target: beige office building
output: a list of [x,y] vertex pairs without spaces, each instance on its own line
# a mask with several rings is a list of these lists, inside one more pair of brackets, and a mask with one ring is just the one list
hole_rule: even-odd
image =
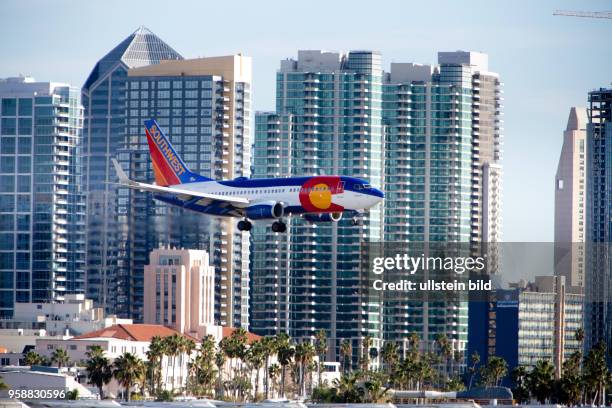
[[207,327],[214,326],[214,268],[211,264],[208,253],[202,250],[156,249],[151,252],[149,264],[144,267],[144,323],[149,324],[158,324],[173,328],[179,332],[201,338]]
[[564,276],[570,286],[584,286],[584,256],[585,226],[585,190],[586,150],[585,141],[586,135],[587,115],[586,108],[580,107],[571,107],[566,129],[563,136],[563,144],[559,160],[555,181],[555,273]]

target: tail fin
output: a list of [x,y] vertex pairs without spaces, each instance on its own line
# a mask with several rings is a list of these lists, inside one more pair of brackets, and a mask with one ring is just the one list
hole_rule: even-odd
[[154,170],[156,184],[162,186],[176,185],[196,181],[200,181],[209,180],[190,171],[173,147],[157,123],[154,119],[145,120],[145,130]]

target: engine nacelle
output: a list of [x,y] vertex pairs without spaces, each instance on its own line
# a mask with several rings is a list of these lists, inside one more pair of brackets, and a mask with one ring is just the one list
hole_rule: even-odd
[[343,213],[341,212],[334,212],[332,213],[309,214],[304,214],[304,218],[310,222],[337,222],[342,219]]
[[246,217],[252,220],[271,219],[276,219],[281,218],[284,214],[284,207],[282,203],[274,201],[268,201],[264,202],[261,202],[246,208]]

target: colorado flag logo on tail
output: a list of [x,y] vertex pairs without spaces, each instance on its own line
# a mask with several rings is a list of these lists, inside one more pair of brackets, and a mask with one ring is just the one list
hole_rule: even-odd
[[175,150],[157,123],[154,119],[145,121],[145,130],[152,161],[156,184],[162,186],[166,186],[175,185],[197,181],[202,181],[204,178],[190,171]]

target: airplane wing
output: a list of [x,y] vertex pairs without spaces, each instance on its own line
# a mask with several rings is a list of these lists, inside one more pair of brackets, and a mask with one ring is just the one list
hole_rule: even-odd
[[213,201],[224,202],[230,204],[243,206],[249,204],[249,200],[242,197],[223,196],[201,192],[171,187],[166,187],[143,183],[130,180],[119,164],[116,159],[112,158],[111,160],[114,166],[121,185],[138,190],[160,193],[172,194],[204,199]]

